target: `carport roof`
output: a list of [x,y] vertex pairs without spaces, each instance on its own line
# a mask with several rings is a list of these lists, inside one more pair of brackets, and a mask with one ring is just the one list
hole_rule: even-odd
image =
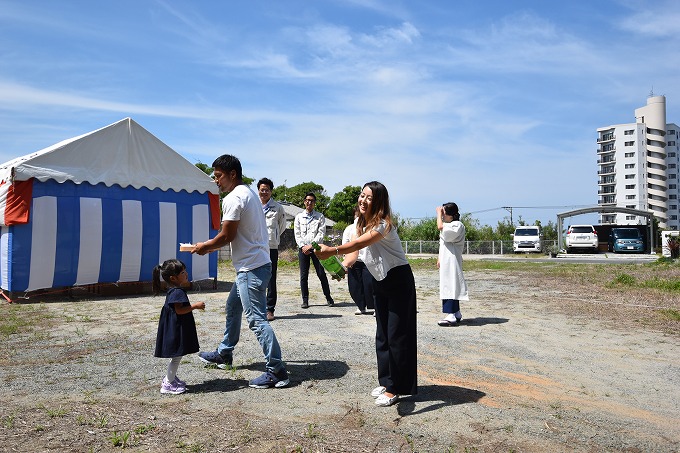
[[557,214],[559,218],[569,217],[589,213],[624,213],[632,215],[644,216],[649,218],[653,216],[653,213],[646,211],[629,208],[614,206],[593,206],[591,207],[582,208]]

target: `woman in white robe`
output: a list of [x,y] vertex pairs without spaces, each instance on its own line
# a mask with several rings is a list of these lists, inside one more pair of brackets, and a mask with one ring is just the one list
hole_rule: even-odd
[[440,243],[437,264],[440,275],[440,298],[442,302],[442,311],[446,316],[437,323],[441,326],[451,326],[461,322],[462,316],[460,309],[460,300],[469,301],[468,290],[462,267],[462,255],[465,238],[465,227],[461,221],[458,206],[450,202],[436,208],[437,218],[437,226],[440,232]]

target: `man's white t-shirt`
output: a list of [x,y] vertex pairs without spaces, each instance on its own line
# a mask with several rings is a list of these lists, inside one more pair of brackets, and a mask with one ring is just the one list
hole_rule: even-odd
[[247,185],[240,184],[225,196],[222,203],[222,221],[239,221],[236,237],[231,243],[232,262],[237,272],[250,271],[271,262],[268,241],[268,235],[265,218],[259,198]]

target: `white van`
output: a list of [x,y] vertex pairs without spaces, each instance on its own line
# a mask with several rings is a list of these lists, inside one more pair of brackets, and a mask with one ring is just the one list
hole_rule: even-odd
[[518,226],[513,235],[513,250],[515,253],[526,252],[541,252],[542,248],[543,237],[539,226]]

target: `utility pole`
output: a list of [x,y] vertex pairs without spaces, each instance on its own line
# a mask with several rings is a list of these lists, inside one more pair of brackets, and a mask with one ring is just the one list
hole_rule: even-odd
[[513,219],[513,208],[511,207],[503,207],[503,209],[505,209],[509,211],[510,215],[510,223],[513,227],[514,226]]

